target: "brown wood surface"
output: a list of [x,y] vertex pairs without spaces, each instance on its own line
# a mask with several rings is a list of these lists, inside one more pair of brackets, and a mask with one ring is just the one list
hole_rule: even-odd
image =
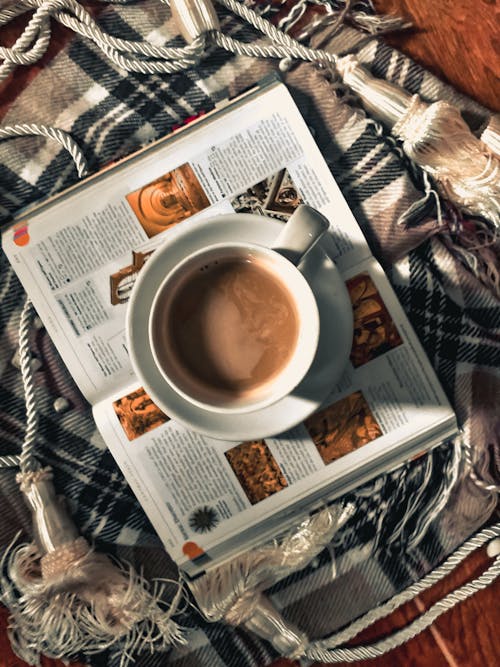
[[[13,652],[7,635],[8,621],[8,612],[6,608],[0,605],[0,667],[28,667],[27,663],[18,658]],[[48,658],[46,656],[42,656],[40,663],[40,667],[65,667],[65,664],[61,661]],[[73,667],[86,667],[81,663],[68,663]]]
[[386,37],[386,41],[411,57],[441,79],[495,111],[500,110],[500,17],[499,4],[494,0],[372,0],[379,13],[392,14],[407,18],[413,25],[413,29]]

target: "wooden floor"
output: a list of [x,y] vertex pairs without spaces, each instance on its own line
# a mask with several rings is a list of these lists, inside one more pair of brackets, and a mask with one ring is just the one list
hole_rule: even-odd
[[372,0],[379,13],[395,14],[409,19],[414,26],[411,30],[389,37],[387,41],[443,80],[451,84],[458,90],[475,99],[494,111],[500,110],[500,14],[496,0]]
[[[439,77],[452,84],[455,88],[479,101],[492,110],[500,111],[500,64],[499,13],[497,0],[372,0],[379,13],[394,14],[407,18],[412,24],[413,28],[386,38],[390,44],[406,53]],[[16,96],[29,82],[54,56],[73,34],[70,30],[53,22],[52,38],[48,51],[41,60],[29,67],[18,67],[10,77],[0,85],[0,120]],[[0,45],[10,47],[26,24],[25,17],[20,17],[0,30]],[[104,6],[96,0],[84,0],[85,7],[95,18]]]
[[[500,67],[499,12],[496,0],[372,0],[379,13],[391,13],[409,18],[415,28],[386,39],[389,43],[411,57],[441,79],[495,111],[500,110]],[[442,616],[426,631],[406,644],[378,659],[348,663],[334,663],[342,667],[352,664],[356,667],[500,667],[500,582],[496,581],[495,585],[479,593]],[[357,637],[352,645],[370,643],[382,638],[408,623],[448,592],[477,575],[491,563],[484,548],[468,558],[456,571],[429,591],[401,608]],[[272,667],[289,667],[294,664],[283,659],[274,663]]]

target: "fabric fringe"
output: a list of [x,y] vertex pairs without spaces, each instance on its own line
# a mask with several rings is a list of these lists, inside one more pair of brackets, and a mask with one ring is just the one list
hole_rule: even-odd
[[487,125],[482,132],[479,139],[488,147],[489,151],[499,159],[500,159],[500,112],[491,116]]
[[305,521],[278,541],[246,552],[189,583],[200,609],[208,620],[215,621],[224,618],[243,596],[267,588],[286,576],[306,566],[309,561],[325,548],[334,535],[353,513],[354,509],[352,504],[339,503],[324,509]]
[[480,216],[492,222],[496,228],[500,228],[500,163],[472,133],[457,109],[446,102],[441,101],[428,105],[415,94],[406,113],[393,127],[393,133],[402,139],[405,153],[432,176],[443,196],[460,206],[465,211],[474,216]]
[[447,205],[446,218],[448,225],[448,231],[442,230],[440,237],[448,249],[496,298],[500,300],[500,240],[490,225],[481,219],[473,218],[463,218],[459,212]]
[[[290,5],[288,12],[284,3],[260,2],[253,0],[244,0],[244,4],[250,7],[261,16],[271,19],[276,16],[274,23],[283,31],[292,33],[300,41],[309,37],[320,28],[329,28],[328,39],[345,25],[349,24],[370,35],[376,36],[411,27],[411,23],[405,19],[395,15],[389,15],[377,14],[371,0],[336,0],[332,2],[325,0],[299,0]],[[304,16],[311,7],[317,11],[300,31],[294,30],[304,23]]]
[[354,511],[354,504],[339,502],[323,509],[273,543],[251,550],[208,572],[189,584],[200,610],[210,622],[223,620],[232,625],[242,625],[271,643],[279,653],[294,659],[302,655],[309,638],[293,624],[284,619],[266,595],[261,592],[283,578],[303,568],[328,545],[335,534],[348,520]]

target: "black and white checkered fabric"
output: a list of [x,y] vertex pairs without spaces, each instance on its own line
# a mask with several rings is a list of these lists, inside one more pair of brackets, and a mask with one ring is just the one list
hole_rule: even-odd
[[[474,445],[480,449],[497,444],[498,433],[475,430],[476,398],[484,379],[494,392],[500,385],[499,308],[494,296],[450,252],[440,236],[440,229],[425,208],[414,222],[406,245],[388,247],[373,220],[395,225],[401,210],[421,198],[405,161],[364,114],[347,109],[341,128],[333,116],[330,126],[310,108],[303,89],[296,98],[349,203],[385,268],[469,437],[474,429]],[[461,461],[459,444],[449,442],[412,463],[380,477],[350,495],[357,509],[330,547],[306,568],[274,586],[270,593],[277,606],[313,638],[328,634],[422,576],[487,519],[495,501],[472,484]],[[190,116],[211,109],[218,100],[256,82],[276,65],[232,56],[214,49],[198,68],[166,77],[125,73],[113,65],[87,41],[76,37],[33,81],[11,108],[3,124],[34,122],[50,124],[67,130],[83,149],[92,172],[163,135]],[[42,364],[36,374],[40,419],[39,458],[54,468],[56,489],[69,500],[76,524],[97,549],[127,559],[148,576],[177,578],[177,572],[96,430],[89,407],[70,378],[43,327],[32,330],[32,350]],[[43,139],[29,137],[0,142],[0,221],[5,224],[19,208],[71,185],[78,179],[71,158],[63,149]],[[138,656],[138,666],[171,665],[178,667],[262,667],[278,656],[266,643],[240,629],[208,623],[189,605],[176,619],[189,630],[187,644],[164,655]],[[24,292],[2,253],[0,291],[0,454],[19,452],[26,422],[20,373],[11,361],[17,347],[17,330]],[[478,118],[485,111],[441,84],[408,59],[372,41],[361,52],[362,60],[378,74],[428,98],[447,97]],[[165,5],[152,0],[140,4],[108,7],[99,16],[100,25],[113,34],[132,39],[160,33],[169,45],[182,45]],[[13,471],[0,470],[0,545],[3,549],[20,527],[30,536],[29,518],[16,489]],[[231,17],[223,18],[223,30],[248,40],[248,30]],[[56,414],[52,401],[61,395],[70,400],[71,410]],[[85,658],[92,666],[114,664],[114,657],[104,654]]]

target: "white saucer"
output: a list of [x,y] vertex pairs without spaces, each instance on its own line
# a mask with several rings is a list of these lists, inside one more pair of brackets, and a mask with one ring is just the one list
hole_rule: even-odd
[[271,246],[284,224],[266,217],[249,214],[227,214],[208,220],[186,220],[169,231],[164,244],[157,249],[141,271],[133,290],[127,313],[128,346],[132,364],[138,377],[153,400],[167,415],[191,429],[217,439],[236,441],[259,439],[283,432],[301,422],[319,407],[340,377],[345,367],[352,344],[353,324],[352,307],[345,284],[335,265],[318,243],[308,254],[301,267],[316,297],[320,316],[320,335],[317,353],[305,378],[291,394],[276,403],[261,410],[244,414],[222,415],[194,406],[177,393],[165,380],[156,366],[148,340],[148,317],[155,293],[166,274],[183,258],[193,252],[215,243],[231,241],[246,241]]

